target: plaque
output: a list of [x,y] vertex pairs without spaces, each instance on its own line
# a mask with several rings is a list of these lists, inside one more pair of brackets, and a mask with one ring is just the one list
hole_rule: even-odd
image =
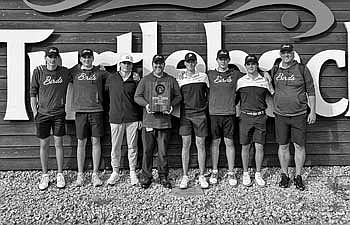
[[153,112],[162,112],[169,111],[170,109],[170,86],[168,82],[153,82],[152,84],[151,101],[151,105],[150,110]]

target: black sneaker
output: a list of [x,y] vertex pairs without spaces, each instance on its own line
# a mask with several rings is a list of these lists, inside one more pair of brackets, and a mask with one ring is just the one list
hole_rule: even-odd
[[163,187],[170,189],[172,188],[171,184],[167,178],[165,177],[161,177],[160,180],[160,184],[164,186]]
[[145,177],[147,176],[141,175],[140,177],[140,181],[139,179],[142,188],[146,189],[149,188],[152,182],[152,179]]
[[304,191],[305,189],[305,185],[303,183],[301,175],[296,175],[298,176],[294,177],[294,183],[297,189],[301,190],[299,191]]
[[289,186],[290,179],[285,173],[281,173],[281,181],[279,182],[279,186],[283,188],[288,188]]

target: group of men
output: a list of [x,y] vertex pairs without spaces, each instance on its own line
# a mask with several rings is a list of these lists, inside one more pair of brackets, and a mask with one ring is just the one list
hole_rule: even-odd
[[[260,71],[257,57],[249,54],[245,59],[246,74],[229,68],[230,56],[228,50],[222,49],[217,52],[217,68],[204,73],[196,71],[197,58],[194,53],[186,53],[184,60],[186,70],[173,76],[164,72],[165,58],[161,55],[155,55],[152,60],[153,71],[141,79],[139,75],[133,71],[133,57],[128,54],[123,55],[118,65],[119,71],[110,73],[93,65],[93,50],[84,48],[80,53],[80,63],[69,70],[59,65],[59,50],[54,47],[47,49],[45,55],[46,65],[34,69],[30,90],[31,104],[37,131],[37,136],[40,140],[40,155],[43,174],[38,188],[44,190],[50,185],[47,165],[50,131],[53,131],[58,169],[57,178],[57,188],[66,187],[63,173],[63,137],[65,133],[65,111],[66,93],[69,82],[73,84],[73,109],[75,113],[76,136],[78,140],[77,151],[78,172],[76,182],[77,187],[84,184],[83,173],[87,138],[91,137],[92,148],[93,170],[91,181],[94,186],[103,185],[98,175],[101,152],[100,138],[104,135],[103,103],[109,102],[109,118],[111,134],[111,163],[113,171],[106,183],[113,186],[118,180],[121,156],[121,148],[124,136],[126,136],[130,171],[130,181],[132,185],[140,183],[143,188],[149,188],[152,182],[153,153],[158,152],[158,173],[160,183],[167,188],[173,187],[168,178],[168,146],[174,109],[180,108],[180,124],[179,133],[182,138],[182,160],[183,174],[179,186],[182,190],[189,186],[188,170],[192,136],[195,137],[200,173],[198,181],[202,189],[218,183],[218,171],[219,147],[222,138],[225,144],[228,167],[227,178],[229,185],[236,186],[238,182],[234,171],[235,157],[234,137],[236,116],[236,105],[240,105],[239,138],[242,149],[242,161],[243,169],[242,184],[249,187],[253,183],[248,172],[250,146],[254,143],[256,168],[255,182],[262,187],[266,184],[261,173],[261,166],[263,162],[267,115],[265,111],[267,107],[266,98],[270,95],[274,100],[276,141],[279,145],[278,154],[281,166],[281,179],[279,185],[284,188],[289,187],[288,166],[290,156],[289,147],[290,142],[294,143],[296,168],[294,183],[299,190],[305,190],[301,175],[305,157],[305,145],[306,123],[315,123],[315,94],[312,77],[306,67],[294,60],[294,50],[292,44],[283,44],[280,49],[281,60],[276,63],[270,73]],[[206,137],[211,137],[212,172],[208,182],[205,176],[205,163],[206,159],[205,142]],[[137,145],[138,129],[141,129],[143,148],[142,170],[138,179],[136,172],[138,146]],[[162,110],[155,110],[154,99],[161,98],[164,104],[164,96],[155,97],[154,92],[161,94],[165,91],[167,106]],[[108,93],[108,98],[104,99],[104,92]]]

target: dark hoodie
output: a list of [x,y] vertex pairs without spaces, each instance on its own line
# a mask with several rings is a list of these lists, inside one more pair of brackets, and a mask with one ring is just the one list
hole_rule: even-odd
[[275,109],[275,113],[284,116],[294,116],[301,115],[307,112],[307,96],[315,96],[315,91],[312,77],[308,69],[305,66],[304,77],[301,73],[300,68],[297,61],[294,61],[291,66],[287,68],[283,68],[279,67],[277,71],[273,76],[273,80],[275,88],[274,103]]

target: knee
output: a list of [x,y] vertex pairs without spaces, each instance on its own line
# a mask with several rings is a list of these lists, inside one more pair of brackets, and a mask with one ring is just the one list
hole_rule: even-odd
[[287,145],[279,145],[279,150],[282,151],[289,151],[289,144],[285,144]]
[[305,146],[299,145],[295,143],[294,144],[295,152],[305,152]]
[[100,138],[98,137],[93,137],[91,141],[92,143],[92,145],[99,145],[100,143]]
[[221,141],[220,139],[213,139],[211,144],[214,146],[219,146],[219,145]]
[[234,145],[233,140],[231,139],[226,138],[224,139],[226,147],[233,147]]

